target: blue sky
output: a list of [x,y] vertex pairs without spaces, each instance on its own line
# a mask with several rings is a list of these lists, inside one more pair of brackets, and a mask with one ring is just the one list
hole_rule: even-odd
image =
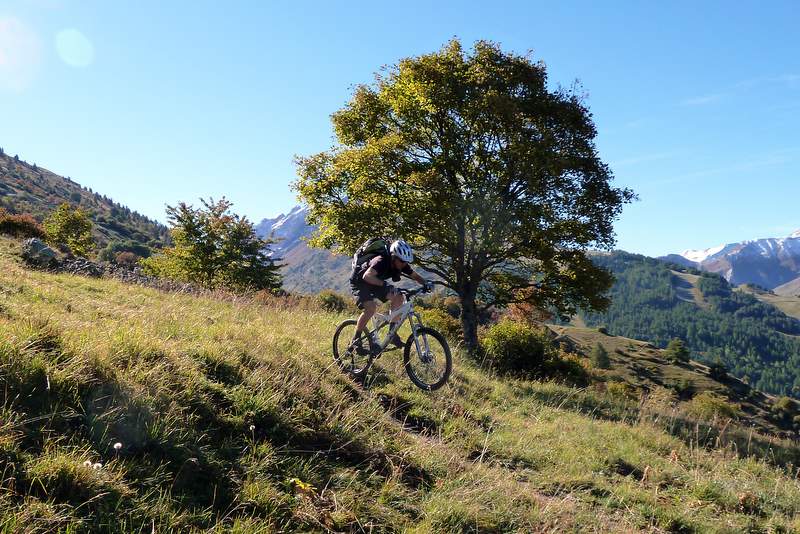
[[401,58],[436,50],[455,35],[468,45],[478,39],[496,40],[506,49],[546,61],[553,86],[580,81],[599,130],[597,146],[616,174],[616,184],[634,188],[641,200],[627,207],[616,227],[619,248],[654,255],[754,238],[786,235],[800,227],[800,38],[800,2],[400,2],[183,2],[71,0],[0,0],[0,144],[6,151],[69,177],[149,216],[163,220],[165,204],[226,195],[238,211],[256,221],[288,211],[296,201],[288,185],[294,178],[293,156],[323,151],[334,143],[328,116],[345,103],[354,84],[371,81],[374,71]]

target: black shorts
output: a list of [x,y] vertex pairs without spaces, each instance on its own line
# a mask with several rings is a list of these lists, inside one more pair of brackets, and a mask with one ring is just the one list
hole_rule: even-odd
[[391,286],[384,285],[380,286],[373,285],[363,281],[356,284],[351,284],[351,291],[355,298],[355,302],[359,309],[363,309],[363,303],[374,299],[378,299],[382,302],[386,302],[389,296],[389,289]]

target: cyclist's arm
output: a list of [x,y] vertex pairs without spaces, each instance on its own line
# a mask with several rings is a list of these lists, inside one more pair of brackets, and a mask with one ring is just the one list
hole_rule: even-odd
[[413,271],[410,275],[411,278],[416,281],[420,284],[423,284],[427,281],[422,277],[415,271]]
[[372,285],[379,286],[383,286],[385,282],[377,276],[377,272],[373,268],[369,268],[363,275],[362,278],[364,281]]

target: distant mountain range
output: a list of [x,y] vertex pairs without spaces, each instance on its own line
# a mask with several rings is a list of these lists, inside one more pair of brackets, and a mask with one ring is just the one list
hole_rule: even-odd
[[[671,254],[658,259],[697,269],[720,274],[732,285],[752,284],[757,285],[781,295],[790,296],[800,295],[800,229],[786,238],[770,238],[722,245],[704,250],[686,250],[678,254]],[[307,209],[297,205],[286,214],[270,219],[264,219],[255,227],[261,237],[272,236],[280,241],[273,248],[276,257],[282,258],[284,264],[285,286],[288,290],[305,293],[313,293],[325,288],[341,291],[348,291],[349,258],[334,255],[327,251],[309,248],[304,241],[315,229],[306,222]]]
[[735,285],[748,284],[755,284],[781,295],[800,295],[800,229],[785,238],[770,238],[727,244],[701,250],[686,250],[679,254],[673,254],[660,258],[678,264],[720,274],[730,283]]
[[29,163],[16,156],[10,156],[0,151],[0,207],[14,213],[28,213],[40,222],[63,202],[82,207],[94,224],[94,237],[101,248],[109,242],[131,240],[148,246],[160,246],[167,239],[167,228],[160,224],[99,193],[83,187],[69,178],[58,175],[33,163]]

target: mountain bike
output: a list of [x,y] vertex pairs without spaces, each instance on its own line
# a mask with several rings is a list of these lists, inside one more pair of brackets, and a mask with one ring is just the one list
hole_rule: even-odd
[[[446,340],[441,333],[424,325],[420,316],[414,309],[413,298],[425,291],[425,288],[410,290],[399,288],[404,297],[404,304],[388,314],[375,313],[372,319],[373,329],[354,340],[357,321],[353,319],[346,320],[338,326],[333,337],[333,351],[334,359],[341,369],[357,379],[365,380],[373,363],[386,351],[388,345],[405,321],[409,322],[411,333],[403,346],[403,361],[406,372],[413,383],[422,390],[431,391],[441,388],[448,380],[452,369],[451,352]],[[370,350],[370,344],[366,336],[371,336],[376,350]],[[391,321],[400,317],[395,323]]]

